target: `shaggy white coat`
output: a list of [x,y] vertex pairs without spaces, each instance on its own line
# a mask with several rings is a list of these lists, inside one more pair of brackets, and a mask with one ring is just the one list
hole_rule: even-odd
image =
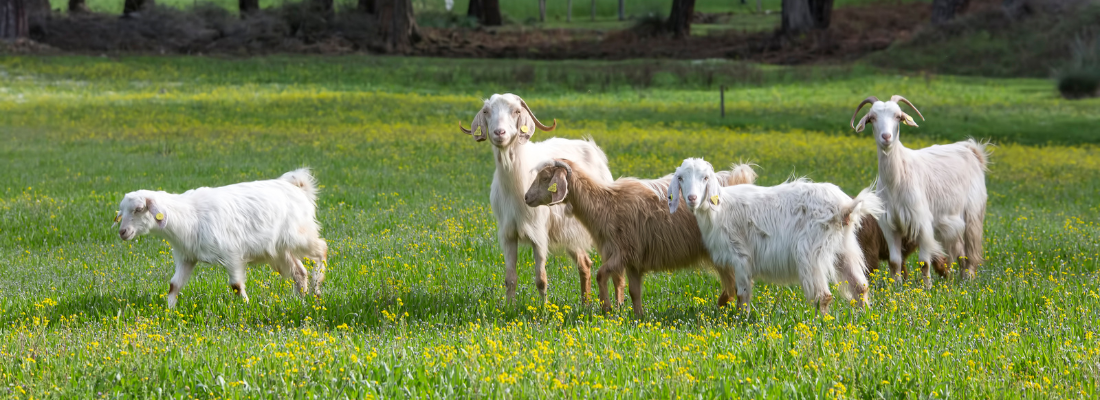
[[737,293],[738,304],[746,309],[751,301],[754,278],[782,284],[800,283],[807,299],[818,304],[820,311],[827,312],[832,299],[828,284],[840,280],[847,281],[847,290],[841,291],[845,297],[857,295],[862,305],[868,304],[866,268],[855,233],[863,216],[881,214],[881,203],[868,187],[853,200],[835,185],[798,180],[771,187],[763,187],[752,185],[719,186],[712,165],[701,159],[689,158],[677,169],[669,190],[668,204],[671,212],[675,212],[682,198],[695,215],[704,242],[727,293]]
[[867,123],[872,124],[877,147],[879,170],[877,193],[885,204],[885,215],[877,220],[890,250],[890,269],[895,277],[902,266],[902,242],[912,242],[919,246],[919,257],[926,286],[932,285],[928,267],[934,262],[941,263],[944,257],[952,261],[957,260],[962,278],[970,278],[975,274],[977,266],[983,264],[982,237],[987,195],[985,183],[988,155],[986,144],[971,139],[947,145],[938,145],[916,150],[907,148],[900,142],[900,124],[918,126],[911,117],[900,109],[898,101],[913,105],[903,97],[894,95],[890,101],[882,102],[872,96],[859,105],[871,103],[871,108],[853,129],[861,133]]
[[[508,300],[514,299],[518,279],[516,269],[518,245],[520,241],[533,247],[535,267],[535,285],[544,300],[548,283],[545,268],[548,253],[566,252],[577,265],[581,281],[582,301],[587,301],[590,285],[590,272],[592,264],[587,252],[594,246],[591,237],[582,225],[570,215],[565,207],[526,207],[524,195],[536,175],[534,167],[546,161],[560,158],[572,160],[595,178],[610,184],[613,180],[605,153],[592,140],[573,140],[553,138],[540,142],[528,142],[537,128],[548,132],[557,126],[545,126],[538,121],[523,100],[515,94],[495,94],[487,100],[472,121],[470,130],[462,129],[479,141],[489,140],[493,147],[493,155],[496,166],[490,192],[490,201],[498,229],[498,238],[504,253],[506,265],[505,285]],[[616,287],[622,288],[623,276],[615,277]],[[616,294],[620,301],[623,297],[621,289],[617,289]]]
[[296,293],[301,293],[309,287],[309,279],[301,259],[306,256],[317,262],[313,275],[313,293],[319,294],[327,262],[327,244],[319,235],[319,226],[315,219],[317,186],[308,169],[303,168],[283,174],[279,179],[248,182],[213,188],[203,187],[176,194],[159,191],[140,190],[126,194],[119,207],[119,235],[124,241],[149,233],[167,240],[171,244],[176,268],[170,283],[167,304],[169,308],[176,306],[178,294],[187,283],[197,261],[224,266],[230,276],[229,284],[247,303],[248,299],[245,288],[246,265],[256,263],[268,263],[284,277],[294,280]]

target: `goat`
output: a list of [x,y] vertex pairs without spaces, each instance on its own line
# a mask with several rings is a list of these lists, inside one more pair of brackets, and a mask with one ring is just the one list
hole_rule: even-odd
[[[535,143],[528,143],[535,130],[552,131],[557,127],[556,119],[550,127],[542,124],[519,96],[509,93],[492,95],[475,116],[469,130],[459,126],[461,130],[479,142],[488,139],[492,145],[496,167],[490,191],[490,203],[498,226],[498,238],[504,253],[506,268],[505,282],[507,299],[511,301],[515,295],[517,279],[516,265],[518,242],[529,243],[533,249],[536,275],[535,284],[544,301],[548,284],[545,266],[548,252],[564,250],[576,264],[580,278],[582,302],[587,302],[589,296],[591,261],[587,251],[593,247],[591,237],[581,224],[562,207],[527,207],[523,200],[523,194],[534,178],[533,166],[554,158],[567,158],[581,164],[601,182],[612,182],[606,154],[590,140],[574,140],[555,138]],[[617,296],[622,302],[622,276],[615,277]]]
[[[644,314],[641,300],[642,281],[645,273],[689,268],[709,262],[709,255],[703,245],[697,224],[689,211],[670,214],[664,212],[664,197],[672,176],[651,180],[640,180],[632,178],[621,178],[612,183],[607,183],[591,177],[589,173],[568,159],[548,160],[536,167],[537,175],[524,196],[526,204],[531,207],[546,205],[564,204],[571,208],[573,214],[587,229],[596,243],[603,262],[597,273],[597,283],[604,313],[611,309],[607,291],[607,277],[627,273],[634,315],[639,318]],[[723,184],[752,183],[756,175],[749,165],[741,165],[723,173]]]
[[[920,248],[919,259],[926,288],[932,286],[929,265],[943,264],[946,272],[946,260],[958,260],[961,278],[968,279],[974,276],[977,266],[983,264],[982,237],[987,195],[984,179],[989,155],[985,144],[971,139],[947,145],[938,145],[916,150],[906,148],[900,141],[900,125],[918,126],[912,117],[901,111],[898,102],[905,103],[925,119],[912,103],[900,95],[893,95],[890,101],[882,102],[872,95],[859,104],[850,122],[854,130],[861,133],[868,123],[872,124],[878,151],[879,177],[877,193],[886,205],[885,215],[878,222],[890,250],[889,262],[892,274],[896,277],[903,264],[902,243],[913,242]],[[855,118],[864,104],[872,104],[871,109],[855,125]]]
[[868,285],[864,261],[855,234],[864,216],[881,213],[881,203],[868,187],[853,200],[833,184],[813,183],[802,179],[771,187],[763,187],[752,185],[719,186],[712,165],[702,159],[688,158],[678,168],[670,185],[668,203],[670,212],[676,213],[682,198],[694,214],[705,245],[727,293],[737,293],[739,307],[747,309],[751,301],[754,278],[760,278],[778,283],[799,282],[808,300],[815,302],[822,313],[827,313],[833,298],[827,285],[837,281],[837,275],[847,282],[845,296],[857,295],[861,305],[869,304],[867,296]]
[[246,265],[266,262],[285,278],[292,279],[297,293],[309,290],[309,279],[301,258],[306,257],[318,262],[313,272],[313,293],[319,296],[327,265],[327,243],[319,237],[319,226],[315,219],[316,197],[317,190],[315,181],[307,168],[285,173],[278,179],[240,183],[216,188],[203,187],[176,194],[161,191],[139,190],[125,194],[115,221],[119,223],[119,237],[124,240],[151,233],[166,240],[171,244],[176,271],[170,281],[166,306],[173,308],[180,292],[187,283],[197,262],[223,265],[229,273],[229,285],[246,303],[248,299],[245,287]]

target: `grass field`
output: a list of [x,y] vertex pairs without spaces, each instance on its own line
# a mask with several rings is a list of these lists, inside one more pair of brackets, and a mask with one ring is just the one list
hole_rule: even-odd
[[[617,71],[641,69],[629,63],[513,63],[511,70],[482,61],[370,58],[275,57],[233,61],[204,58],[6,58],[0,59],[0,395],[18,398],[161,397],[453,397],[810,398],[1097,398],[1100,384],[1100,274],[1100,205],[1100,148],[1096,147],[1097,101],[1069,102],[1059,99],[1048,81],[905,76],[862,69],[794,69],[721,64],[662,63],[644,80]],[[646,319],[634,320],[628,306],[603,316],[594,304],[580,305],[575,270],[563,257],[550,260],[550,301],[541,304],[533,284],[530,250],[520,251],[521,286],[515,303],[504,302],[503,263],[487,198],[493,166],[489,147],[458,132],[457,122],[467,124],[485,96],[510,90],[522,94],[541,119],[559,119],[558,136],[592,136],[608,154],[614,176],[656,177],[670,172],[687,156],[702,156],[718,165],[745,159],[757,163],[761,184],[777,184],[793,174],[833,182],[852,194],[875,179],[874,141],[846,129],[852,107],[867,95],[905,94],[929,119],[901,134],[911,148],[973,135],[994,141],[984,265],[975,281],[937,280],[931,291],[874,276],[869,311],[838,304],[830,316],[818,317],[796,288],[759,284],[751,314],[714,307],[719,282],[703,272],[653,274],[645,282]],[[123,243],[110,223],[123,193],[141,188],[175,191],[272,177],[303,165],[311,166],[323,186],[318,215],[331,249],[327,291],[319,298],[295,298],[288,284],[264,266],[249,270],[250,304],[234,297],[220,268],[202,264],[173,311],[163,306],[173,262],[167,244],[150,236]],[[716,85],[727,84],[727,119],[718,119]]]

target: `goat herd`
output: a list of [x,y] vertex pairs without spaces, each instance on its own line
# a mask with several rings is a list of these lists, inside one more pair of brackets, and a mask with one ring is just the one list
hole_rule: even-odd
[[[557,127],[542,124],[518,95],[494,94],[484,105],[464,132],[492,144],[496,168],[489,196],[506,264],[505,286],[509,301],[516,295],[518,242],[528,243],[533,248],[537,289],[545,299],[547,283],[545,265],[550,249],[568,254],[578,267],[583,302],[588,300],[592,260],[587,256],[594,243],[604,262],[595,274],[603,310],[610,310],[613,301],[622,305],[627,281],[635,315],[642,316],[641,291],[644,273],[707,266],[720,279],[723,292],[718,301],[723,306],[734,294],[740,307],[749,307],[755,278],[777,283],[800,283],[806,297],[826,313],[833,299],[828,285],[840,281],[843,297],[854,298],[858,307],[868,304],[867,268],[876,269],[881,259],[889,262],[891,275],[906,274],[904,260],[917,247],[925,286],[931,283],[929,267],[946,277],[949,262],[957,261],[961,278],[971,278],[982,261],[982,231],[987,197],[984,179],[988,156],[984,143],[971,140],[913,150],[900,143],[900,125],[918,126],[900,107],[903,102],[923,117],[910,102],[898,94],[884,102],[872,96],[860,102],[849,124],[859,133],[870,123],[877,145],[879,173],[877,182],[853,198],[834,185],[799,179],[771,187],[753,186],[756,175],[750,165],[734,165],[730,170],[717,172],[701,158],[687,158],[674,173],[657,179],[612,178],[605,153],[591,141],[556,138],[529,144],[535,130],[551,131]],[[277,179],[190,190],[181,194],[142,190],[126,194],[115,217],[123,241],[152,232],[170,242],[176,266],[166,302],[172,308],[198,261],[223,265],[230,275],[230,287],[246,301],[245,278],[247,264],[268,263],[284,277],[293,280],[296,293],[320,294],[327,264],[327,243],[320,237],[315,215],[317,186],[308,169],[298,169]],[[303,263],[303,257],[316,261],[311,280]],[[872,107],[856,124],[855,117],[867,103]],[[609,278],[617,298],[609,299]]]

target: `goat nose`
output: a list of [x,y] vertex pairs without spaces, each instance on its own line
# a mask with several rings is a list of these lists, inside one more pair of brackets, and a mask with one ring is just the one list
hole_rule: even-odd
[[883,134],[882,137],[884,141],[889,141],[892,137],[892,135],[890,134]]
[[695,202],[697,198],[697,196],[695,195],[689,195],[687,198],[689,202]]
[[506,131],[503,129],[496,129],[495,131],[494,129],[494,134],[498,136],[502,136],[504,135]]
[[119,229],[119,233],[120,237],[125,237],[126,231],[125,229]]

